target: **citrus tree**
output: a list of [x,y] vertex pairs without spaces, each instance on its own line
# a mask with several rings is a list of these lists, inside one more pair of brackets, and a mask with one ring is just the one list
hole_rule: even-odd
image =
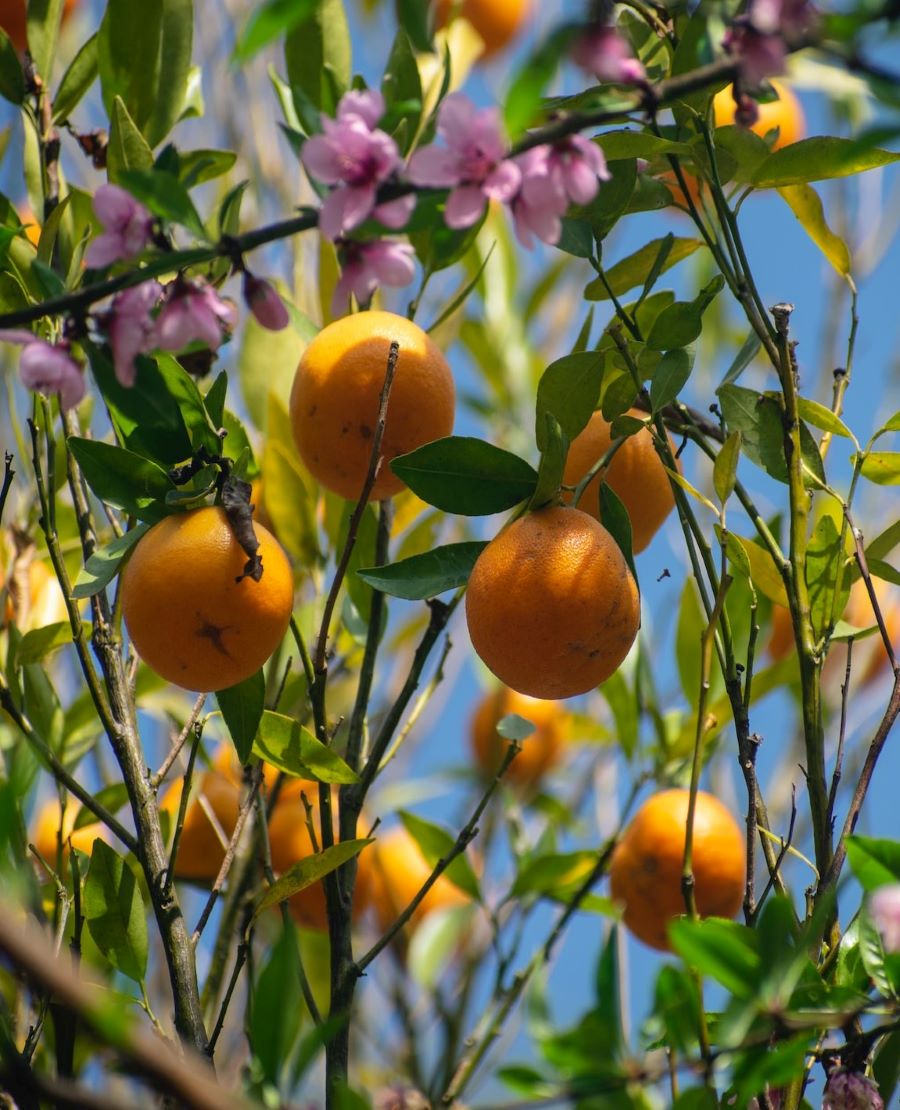
[[[206,3],[189,0],[2,0],[0,92],[7,103],[0,217],[0,339],[8,404],[2,416],[0,651],[0,1085],[13,1106],[362,1106],[493,1105],[607,1107],[884,1107],[896,1094],[900,1065],[900,856],[891,806],[891,732],[900,709],[895,432],[886,373],[856,372],[856,348],[892,326],[888,311],[866,317],[864,281],[889,264],[894,219],[865,182],[890,177],[897,134],[896,5],[865,0],[821,10],[803,0],[589,3],[545,11],[522,0]],[[811,304],[824,335],[810,364],[795,349]],[[795,86],[815,87],[822,132],[810,137]],[[819,260],[798,277],[789,260],[808,248]]]

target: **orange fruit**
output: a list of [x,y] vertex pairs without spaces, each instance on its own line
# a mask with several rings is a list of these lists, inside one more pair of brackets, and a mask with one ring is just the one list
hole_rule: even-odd
[[[296,780],[300,789],[280,796],[270,817],[268,826],[272,865],[276,874],[285,872],[297,862],[313,854],[314,846],[309,834],[306,811],[301,794],[302,789],[313,810],[312,820],[317,842],[321,850],[320,813],[318,802],[318,782]],[[293,895],[287,902],[292,915],[300,924],[314,929],[327,930],[328,924],[324,886],[321,880]],[[371,870],[358,865],[351,916],[355,920],[367,909],[371,894]],[[370,851],[370,847],[363,850],[363,855]],[[336,811],[336,790],[334,794]]]
[[[26,0],[0,0],[0,26],[21,54],[27,47],[26,24]],[[65,0],[62,19],[65,20],[79,0]]]
[[[668,950],[667,923],[686,912],[681,883],[690,791],[672,788],[652,796],[640,807],[613,852],[610,869],[611,895],[624,906],[623,922],[637,938],[655,949]],[[692,836],[692,862],[697,910],[700,916],[732,917],[739,911],[744,895],[746,850],[744,834],[722,802],[702,790],[697,794]]]
[[[426,861],[414,839],[402,825],[382,835],[361,854],[359,872],[368,871],[372,899],[378,924],[382,931],[387,930],[410,903],[430,876],[434,869]],[[413,928],[431,913],[441,909],[469,905],[471,899],[442,873],[413,913],[410,924]]]
[[[646,427],[621,443],[602,478],[624,504],[631,522],[633,551],[638,553],[644,550],[674,507],[674,498],[670,480],[654,447],[650,431]],[[587,426],[573,441],[570,447],[563,480],[566,485],[576,485],[600,459],[611,446],[610,425],[599,412],[595,412]],[[579,508],[599,520],[600,474],[586,488],[579,502]],[[628,414],[643,420],[647,414],[632,408]]]
[[[30,840],[47,864],[55,870],[57,866],[58,838],[61,822],[61,807],[58,798],[53,798],[43,805],[36,817]],[[70,846],[91,856],[94,841],[98,838],[107,839],[106,827],[100,822],[92,822],[74,831],[74,827],[81,805],[71,799],[67,804],[62,825],[62,868],[65,873]]]
[[[197,788],[188,803],[175,863],[175,878],[210,883],[215,880],[224,859],[228,843],[236,827],[240,806],[240,789],[220,772],[213,770],[201,774]],[[183,780],[174,782],[160,801],[160,811],[169,813],[173,822],[177,819],[183,788]],[[215,817],[214,824],[201,801],[201,796]]]
[[470,732],[471,747],[476,763],[485,776],[492,777],[503,761],[509,742],[497,732],[497,723],[507,715],[515,714],[534,724],[536,730],[522,741],[522,749],[505,772],[504,781],[525,788],[536,786],[547,772],[560,762],[566,741],[566,717],[564,708],[557,702],[532,698],[505,687],[501,687],[480,701],[472,718]]
[[374,501],[389,498],[406,487],[390,470],[390,460],[453,432],[455,392],[452,374],[442,353],[421,328],[404,318],[388,312],[368,311],[344,317],[325,327],[307,347],[300,360],[290,397],[290,413],[295,441],[304,464],[322,485],[346,499],[355,500],[360,496],[369,467],[378,408],[392,339],[399,343],[400,351],[390,396],[381,451],[383,458],[371,496]]
[[242,575],[247,556],[234,537],[223,509],[209,507],[165,517],[139,540],[123,571],[121,591],[123,616],[134,647],[147,664],[169,682],[192,691],[216,691],[235,685],[255,673],[275,651],[289,624],[293,600],[292,570],[279,544],[264,527],[256,526],[264,572],[259,582]]
[[553,507],[526,514],[509,525],[481,552],[471,574],[466,595],[466,614],[472,645],[480,658],[503,683],[520,693],[543,699],[564,698],[588,692],[609,677],[625,659],[640,625],[640,603],[636,583],[615,540],[592,516],[570,507]]
[[[800,101],[790,88],[783,83],[774,79],[769,82],[778,96],[777,100],[758,105],[759,115],[751,130],[763,138],[777,127],[778,134],[772,145],[772,149],[778,149],[798,141],[804,137],[806,132],[805,116]],[[714,123],[716,127],[734,124],[736,107],[731,86],[727,86],[716,94],[713,100]]]
[[470,23],[484,42],[482,57],[488,58],[502,50],[515,36],[530,15],[531,0],[436,0],[436,27],[443,28],[452,15],[464,18]]

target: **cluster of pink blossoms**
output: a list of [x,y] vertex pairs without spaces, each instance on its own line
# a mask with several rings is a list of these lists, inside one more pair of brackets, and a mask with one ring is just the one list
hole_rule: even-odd
[[[237,321],[234,303],[220,298],[214,288],[205,281],[178,279],[164,287],[153,278],[116,294],[108,310],[96,319],[108,339],[117,380],[127,388],[135,385],[137,356],[155,351],[179,352],[196,342],[215,350],[230,337]],[[122,188],[108,184],[98,188],[92,205],[104,231],[89,246],[85,258],[88,267],[99,268],[137,258],[151,241],[153,220],[147,209]],[[58,394],[62,409],[70,409],[84,398],[86,387],[83,369],[72,355],[68,339],[52,344],[23,329],[0,330],[0,340],[23,346],[19,367],[20,378],[28,390]],[[243,293],[246,303],[261,326],[277,331],[289,324],[288,310],[272,285],[244,270]]]
[[[510,206],[517,235],[525,247],[533,246],[533,236],[553,245],[559,241],[562,229],[561,220],[571,203],[586,204],[595,198],[600,182],[609,176],[600,147],[577,134],[555,143],[537,145],[517,156],[509,157],[496,108],[477,109],[467,97],[457,93],[444,99],[437,117],[437,142],[414,152],[405,170],[406,180],[417,187],[449,189],[443,217],[450,229],[465,229],[477,224],[490,200]],[[351,292],[363,304],[380,284],[399,287],[413,280],[415,255],[410,245],[392,240],[352,240],[345,236],[370,216],[393,230],[406,225],[416,201],[412,194],[377,205],[378,189],[387,182],[398,181],[403,162],[394,141],[376,126],[385,112],[381,93],[353,91],[341,99],[335,119],[322,116],[323,133],[307,140],[301,158],[311,177],[334,187],[321,206],[319,225],[324,234],[339,243],[344,268],[334,296],[333,309],[338,312]]]

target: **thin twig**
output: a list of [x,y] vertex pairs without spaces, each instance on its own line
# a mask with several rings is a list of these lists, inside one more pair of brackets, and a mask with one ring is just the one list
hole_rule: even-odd
[[838,787],[842,776],[844,750],[852,666],[852,653],[854,641],[852,636],[847,642],[847,649],[845,675],[841,690],[841,702],[839,731],[835,762],[829,794],[827,810],[828,825],[833,828],[835,807]]
[[171,768],[181,751],[197,720],[205,702],[207,695],[202,692],[197,698],[189,716],[182,730],[172,747],[169,753],[157,772],[151,775],[149,780],[152,787],[157,789],[166,778]]

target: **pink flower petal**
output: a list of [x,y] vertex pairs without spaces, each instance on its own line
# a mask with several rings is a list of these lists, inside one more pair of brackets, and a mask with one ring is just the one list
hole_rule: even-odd
[[275,289],[270,283],[247,274],[244,279],[243,290],[244,297],[254,317],[261,326],[269,330],[276,331],[281,330],[288,326],[290,318],[287,308]]
[[85,264],[91,269],[100,269],[113,264],[124,257],[120,234],[112,232],[104,232],[90,243],[85,254]]
[[385,113],[385,103],[382,94],[376,90],[349,90],[341,99],[337,108],[337,119],[342,120],[351,116],[355,116],[362,120],[370,129],[374,129],[379,121]]
[[372,215],[385,226],[392,229],[400,229],[406,225],[415,207],[416,201],[415,195],[411,194],[392,201],[376,206]]
[[522,178],[521,172],[518,166],[511,160],[506,160],[499,163],[483,183],[482,188],[484,193],[488,198],[502,202],[510,201],[519,188]]
[[474,121],[477,113],[474,105],[468,97],[461,93],[453,93],[445,98],[441,105],[438,115],[438,133],[452,150],[462,148],[471,138]]
[[320,211],[319,224],[320,229],[327,238],[335,239],[357,226],[370,215],[374,206],[376,191],[375,184],[364,186],[347,186],[335,188],[325,200]]
[[463,229],[473,226],[479,219],[484,211],[487,198],[478,185],[461,185],[451,191],[448,197],[444,214],[445,223],[452,229]]
[[26,345],[39,341],[35,335],[26,329],[0,329],[0,341],[13,344]]
[[328,184],[335,184],[341,180],[342,163],[338,149],[329,139],[321,135],[316,135],[308,139],[303,146],[301,154],[301,160],[308,173],[321,182]]
[[414,261],[414,250],[409,244],[381,241],[366,244],[365,262],[380,282],[393,286],[403,286],[412,281],[415,272]]
[[23,349],[19,367],[21,380],[27,389],[47,393],[58,393],[62,409],[72,408],[81,401],[85,393],[85,379],[80,369],[64,347],[51,345],[41,340],[34,340]]
[[451,152],[435,145],[430,145],[416,151],[410,159],[406,176],[413,184],[426,187],[449,187],[459,184],[461,179],[458,160]]

